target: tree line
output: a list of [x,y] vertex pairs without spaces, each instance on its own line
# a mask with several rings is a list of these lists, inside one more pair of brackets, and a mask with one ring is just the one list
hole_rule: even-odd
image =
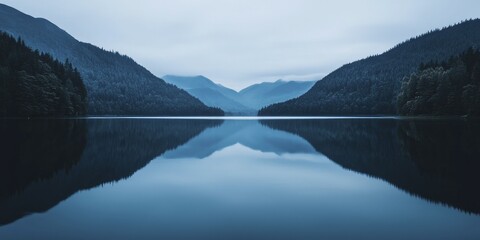
[[397,99],[398,111],[399,115],[459,115],[480,116],[480,52],[478,49],[470,48],[457,56],[453,56],[446,61],[441,62],[433,61],[421,64],[418,71],[409,76],[404,79],[400,92]]
[[87,110],[87,92],[79,72],[68,60],[62,63],[54,59],[51,55],[30,49],[21,39],[16,39],[4,32],[0,32],[0,116],[77,116],[86,114]]

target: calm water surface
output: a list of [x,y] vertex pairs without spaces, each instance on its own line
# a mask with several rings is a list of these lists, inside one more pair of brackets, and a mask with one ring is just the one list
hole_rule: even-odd
[[1,120],[2,157],[0,163],[0,239],[311,239],[480,239],[480,122],[471,120],[321,119],[256,120],[160,119],[86,119],[76,120]]

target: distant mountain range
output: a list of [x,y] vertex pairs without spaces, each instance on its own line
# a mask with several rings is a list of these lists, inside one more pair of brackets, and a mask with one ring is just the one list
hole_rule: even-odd
[[87,43],[80,42],[66,32],[47,20],[40,18],[34,18],[6,5],[0,4],[0,30],[22,39],[30,48],[51,54],[55,58],[63,62],[68,59],[80,72],[84,80],[88,94],[88,114],[93,115],[223,115],[221,110],[208,107],[185,91],[166,83],[128,57],[114,52],[109,52]]
[[253,85],[246,88],[240,91],[239,93],[243,101],[243,103],[254,108],[258,110],[269,105],[286,101],[300,96],[307,92],[315,83],[315,81],[289,81],[279,80],[272,83],[266,82]]
[[192,95],[199,99],[208,106],[220,108],[227,113],[235,115],[248,115],[255,114],[259,109],[275,103],[283,102],[301,95],[308,91],[314,85],[315,81],[288,81],[280,80],[270,83],[266,82],[250,86],[238,92],[234,90],[215,83],[211,80],[203,76],[179,76],[167,75],[163,77],[165,81],[185,90]]
[[215,83],[209,79],[203,76],[195,76],[189,77],[179,76],[167,75],[162,77],[165,81],[185,90],[192,95],[196,97],[208,106],[213,107],[217,107],[230,114],[255,114],[256,110],[243,104],[237,92],[234,90]]
[[300,97],[281,103],[272,105],[260,111],[258,115],[391,115],[397,114],[397,98],[404,78],[408,77],[419,69],[420,64],[431,62],[442,62],[453,56],[458,55],[471,47],[478,50],[480,46],[480,19],[464,21],[459,24],[430,32],[405,42],[380,55],[373,56],[343,66],[316,83],[309,91]]

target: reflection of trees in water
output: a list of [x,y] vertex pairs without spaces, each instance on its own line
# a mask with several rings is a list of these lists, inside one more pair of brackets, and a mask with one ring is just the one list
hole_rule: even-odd
[[[61,132],[56,135],[40,134],[31,136],[31,144],[40,146],[45,139],[54,136],[66,136],[70,138],[56,139],[51,148],[38,148],[40,154],[24,157],[35,164],[31,165],[24,164],[17,167],[17,171],[29,171],[38,166],[46,168],[41,177],[42,181],[37,181],[40,177],[28,177],[22,178],[24,188],[15,190],[16,194],[10,194],[14,191],[3,193],[0,199],[0,224],[5,224],[16,220],[29,213],[46,211],[78,191],[95,187],[102,184],[127,178],[137,171],[145,166],[152,160],[166,151],[178,147],[207,128],[219,125],[219,121],[197,120],[87,120],[88,132],[84,131],[67,131],[67,129],[57,129]],[[77,151],[70,150],[74,145],[72,139],[76,139],[83,135],[83,146]],[[58,158],[58,167],[42,166],[49,165],[51,158]],[[69,155],[60,155],[57,145],[67,144],[61,151]],[[23,149],[16,148],[10,155],[20,155]],[[31,131],[33,128],[23,128],[16,131]],[[9,128],[10,122],[4,128]],[[8,182],[10,179],[1,179]],[[11,134],[17,134],[14,130]],[[37,160],[31,160],[34,156]]]
[[478,184],[480,181],[480,122],[458,121],[402,121],[399,128],[399,136],[404,150],[411,161],[413,161],[424,178],[428,178],[431,185],[438,186],[437,188],[427,189],[428,198],[447,203],[454,206],[471,212],[480,213],[480,193],[478,190]]
[[477,173],[480,168],[479,152],[480,146],[480,123],[458,121],[420,120],[416,121],[378,120],[360,120],[334,120],[262,121],[267,126],[300,135],[312,144],[317,151],[325,155],[342,167],[382,179],[410,193],[435,202],[443,203],[468,212],[480,213],[480,194],[477,190],[476,184],[480,181],[480,177]]
[[62,170],[68,170],[79,161],[82,153],[86,144],[86,125],[84,120],[19,120],[4,120],[0,121],[0,136],[1,142],[0,147],[2,156],[0,162],[0,198],[22,190],[31,182],[52,177],[55,172]]
[[89,125],[89,140],[87,146],[82,162],[88,163],[95,167],[95,171],[89,172],[89,178],[82,181],[89,187],[94,187],[100,182],[106,182],[120,180],[131,176],[133,173],[147,165],[150,161],[167,151],[184,144],[189,140],[200,133],[207,128],[220,125],[220,121],[202,120],[148,120],[93,120]]

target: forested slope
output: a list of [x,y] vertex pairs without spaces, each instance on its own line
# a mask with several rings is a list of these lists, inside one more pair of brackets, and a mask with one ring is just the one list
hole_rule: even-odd
[[87,93],[83,82],[79,72],[68,62],[62,63],[53,59],[49,54],[41,54],[28,48],[22,40],[17,40],[6,33],[0,32],[0,116],[16,117],[35,116],[76,116],[86,114],[87,108]]
[[161,80],[130,58],[117,52],[106,51],[90,44],[78,41],[66,32],[47,20],[39,18],[35,18],[20,12],[6,5],[0,4],[0,29],[16,37],[21,37],[29,47],[51,54],[55,58],[61,61],[69,59],[72,64],[77,67],[83,78],[89,95],[88,102],[88,114],[93,115],[224,115],[221,110],[205,106],[202,102],[188,94],[187,92]]
[[310,91],[298,98],[282,103],[272,105],[261,110],[259,115],[342,115],[397,114],[397,103],[396,99],[401,87],[402,79],[417,71],[420,64],[432,61],[440,62],[448,59],[453,55],[458,55],[470,47],[480,48],[480,19],[475,19],[442,29],[433,31],[407,41],[380,55],[374,56],[345,65],[316,83]]
[[439,115],[443,116],[462,115],[476,116],[480,115],[480,51],[470,48],[458,56],[452,57],[447,61],[439,63],[433,62],[421,65],[419,71],[406,78],[403,83],[398,98],[398,108],[399,114],[412,116],[419,115]]

